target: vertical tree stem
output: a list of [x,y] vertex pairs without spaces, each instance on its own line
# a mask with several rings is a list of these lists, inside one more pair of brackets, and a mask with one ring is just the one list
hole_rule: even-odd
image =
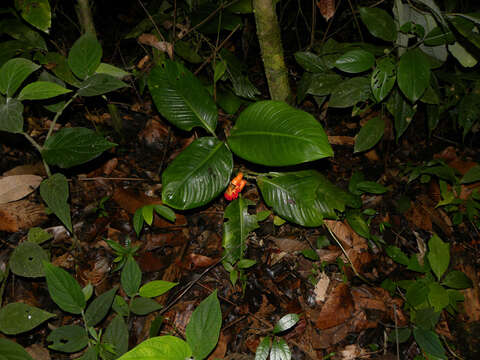
[[89,2],[89,0],[77,0],[77,4],[75,8],[81,29],[83,34],[87,33],[91,33],[92,35],[96,36],[96,32],[92,14]]

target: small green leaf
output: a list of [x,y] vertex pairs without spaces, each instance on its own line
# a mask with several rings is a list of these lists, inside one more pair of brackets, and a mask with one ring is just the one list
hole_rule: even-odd
[[471,279],[468,277],[462,272],[457,270],[453,270],[447,274],[446,275],[442,283],[442,285],[447,286],[454,289],[464,289],[472,287],[473,284]]
[[153,205],[146,205],[142,207],[142,216],[144,220],[148,225],[152,225],[153,219]]
[[435,234],[431,238],[428,243],[429,249],[427,256],[432,269],[438,280],[441,278],[447,269],[450,262],[450,251],[449,253],[450,245],[444,242]]
[[178,283],[161,280],[155,280],[145,284],[140,288],[139,293],[140,296],[149,298],[156,297],[162,295],[167,292],[178,284]]
[[41,67],[29,60],[22,58],[15,58],[9,60],[5,63],[4,63],[0,69],[0,92],[8,97],[12,97],[23,82],[29,75]]
[[396,68],[394,62],[389,58],[385,58],[378,61],[376,67],[372,73],[371,80],[371,86],[372,92],[377,102],[381,102],[389,94],[393,87],[395,83],[396,79]]
[[471,55],[460,43],[456,42],[454,44],[450,45],[448,45],[448,49],[451,54],[458,60],[461,65],[467,68],[474,67],[477,63],[478,62],[476,58]]
[[369,120],[361,129],[355,140],[354,151],[355,153],[365,151],[370,149],[378,143],[383,136],[385,128],[385,123],[383,118],[377,116]]
[[112,308],[118,315],[127,317],[128,315],[129,317],[129,307],[127,303],[124,298],[118,295],[114,296],[114,301],[112,305]]
[[460,181],[461,184],[466,184],[474,182],[480,181],[480,165],[476,165],[471,168],[468,171],[462,178]]
[[273,333],[276,334],[286,331],[295,326],[300,319],[298,315],[291,313],[293,314],[288,314],[282,317],[276,324],[274,328]]
[[112,345],[115,352],[115,354],[109,354],[106,356],[107,360],[112,360],[117,358],[127,352],[128,348],[128,341],[129,335],[128,328],[122,316],[116,315],[112,320],[107,327],[104,335],[102,338],[102,343],[106,343]]
[[[1,308],[0,309],[0,331],[8,335],[14,335],[29,331],[45,321],[55,316],[56,315],[24,303],[16,302],[14,303],[10,303]],[[2,352],[3,354],[3,347]]]
[[225,72],[227,68],[227,65],[225,61],[221,61],[221,62],[216,63],[214,71],[214,83],[218,82],[221,79]]
[[217,296],[217,291],[215,291],[202,301],[192,314],[186,329],[185,333],[187,341],[191,348],[195,358],[200,359],[206,358],[210,352],[214,349],[218,341],[222,320],[222,316],[219,302]]
[[115,77],[107,74],[99,73],[93,75],[89,77],[80,84],[79,83],[79,88],[77,91],[78,95],[86,97],[101,95],[128,86],[127,84]]
[[27,1],[21,0],[15,0],[15,8],[20,12],[23,19],[33,26],[44,32],[48,33],[51,25],[51,12],[50,5],[48,0],[31,0]]
[[441,359],[447,359],[445,354],[445,350],[439,339],[437,334],[431,330],[425,330],[421,328],[414,328],[413,333],[415,340],[421,349],[427,353]]
[[9,263],[11,271],[18,276],[30,277],[32,278],[44,276],[43,261],[49,261],[49,254],[41,247],[37,244],[29,241],[27,241],[18,245],[13,252],[10,258],[10,262]]
[[445,307],[449,305],[449,298],[447,290],[439,284],[435,282],[429,284],[429,291],[428,296],[429,302],[436,312],[441,312]]
[[426,303],[428,296],[428,291],[429,293],[428,286],[423,282],[417,280],[410,285],[407,289],[405,296],[409,304],[415,308]]
[[413,102],[416,102],[422,95],[424,93],[430,82],[430,65],[426,57],[422,51],[416,48],[407,51],[402,56],[398,64],[397,79],[398,85],[400,89],[407,98]]
[[356,210],[350,210],[346,212],[346,219],[348,223],[356,233],[365,238],[368,239],[370,238],[370,234],[369,227],[362,215],[360,211]]
[[25,349],[20,345],[10,340],[4,338],[0,338],[0,349],[2,349],[1,356],[3,356],[3,360],[34,360]]
[[188,359],[193,355],[189,345],[180,338],[172,336],[159,336],[161,337],[156,337],[146,340],[119,358],[118,360],[182,360]]
[[388,191],[388,188],[381,184],[371,181],[361,181],[356,184],[356,190],[360,191],[361,193],[382,194]]
[[70,68],[77,77],[83,80],[88,76],[93,75],[99,66],[101,61],[102,53],[102,48],[95,36],[87,32],[78,39],[77,40],[72,47],[69,52],[67,61]]
[[396,139],[398,140],[408,127],[411,122],[416,111],[416,107],[414,108],[410,103],[405,100],[400,91],[394,91],[389,97],[387,103],[387,108],[390,113],[394,116],[394,124],[396,132]]
[[54,83],[46,81],[36,81],[25,86],[20,92],[18,96],[18,100],[39,100],[52,98],[61,95],[71,92],[72,91],[64,87]]
[[140,269],[137,263],[132,256],[129,256],[122,270],[121,275],[121,284],[125,292],[129,297],[133,297],[138,292],[141,282],[142,274]]
[[294,55],[296,60],[299,65],[307,71],[313,73],[321,73],[326,72],[327,68],[324,62],[321,57],[313,53],[309,52],[296,52]]
[[367,100],[370,96],[371,91],[370,86],[370,82],[368,78],[362,77],[355,77],[350,79],[342,81],[333,91],[330,98],[329,106],[335,108],[345,108],[353,106],[360,102]]
[[82,291],[84,295],[86,303],[90,299],[93,294],[93,289],[94,291],[93,285],[89,282],[87,285],[82,288]]
[[113,287],[113,288],[105,292],[99,296],[94,299],[87,308],[85,314],[86,326],[94,326],[101,322],[108,313],[112,305],[117,289],[117,287]]
[[171,222],[175,222],[176,216],[174,211],[168,207],[164,206],[165,205],[154,204],[153,207],[156,213],[162,217],[170,221]]
[[395,246],[387,246],[385,250],[388,256],[390,257],[396,262],[403,265],[407,266],[409,263],[409,259],[407,255],[399,248]]
[[383,40],[391,42],[395,41],[397,37],[397,33],[396,26],[392,17],[385,10],[378,8],[372,8],[363,7],[359,8],[360,16],[362,21],[366,26],[370,33],[374,36]]
[[[416,325],[425,330],[433,330],[438,322],[440,318],[441,312],[435,311],[433,307],[429,306],[430,307],[420,308],[415,310],[412,314],[412,322]],[[448,299],[448,294],[447,297]],[[428,305],[423,305],[426,306]]]
[[255,265],[256,263],[256,261],[251,259],[242,259],[238,261],[236,265],[239,269],[247,269]]
[[103,136],[92,130],[80,127],[74,128],[63,128],[48,139],[45,143],[42,155],[49,164],[53,165],[57,165],[63,168],[69,168],[89,161],[97,157],[107,150],[117,145],[106,140]]
[[256,350],[255,355],[255,360],[267,360],[270,352],[271,342],[271,337],[267,336],[260,342]]
[[85,329],[77,325],[66,325],[55,329],[51,332],[47,338],[47,342],[52,342],[52,344],[48,346],[50,349],[63,352],[72,353],[79,351],[86,347],[88,344],[88,336],[85,331]]
[[388,341],[393,343],[397,343],[398,342],[400,344],[406,342],[410,337],[413,331],[409,328],[395,328],[389,333],[388,337]]
[[62,222],[67,229],[71,232],[73,231],[70,214],[70,209],[67,200],[69,196],[69,188],[67,180],[64,175],[57,173],[44,180],[40,185],[40,195],[50,209]]
[[53,238],[53,235],[39,227],[33,227],[29,229],[27,236],[28,241],[31,242],[35,243],[40,245],[40,244]]
[[375,62],[375,58],[372,53],[364,50],[358,49],[360,50],[352,50],[347,52],[337,59],[335,63],[337,68],[342,71],[349,73],[358,73],[363,72],[372,68]]
[[271,349],[270,354],[270,359],[273,360],[290,360],[291,358],[291,352],[285,340],[281,338],[274,338]]
[[144,222],[143,213],[143,208],[141,207],[135,211],[133,218],[133,223],[134,229],[137,235],[137,237],[139,236],[141,231],[143,227]]
[[162,305],[150,298],[140,297],[135,297],[132,301],[130,307],[131,312],[137,315],[143,316],[155,311],[162,309]]
[[74,314],[80,314],[84,309],[86,305],[85,297],[79,284],[68,272],[47,262],[44,262],[44,268],[49,294],[53,301],[64,311]]
[[13,98],[8,98],[5,103],[0,103],[0,131],[4,131],[12,133],[21,133],[23,130],[23,122],[24,124],[23,115],[23,111],[24,107],[21,102]]
[[98,74],[106,74],[114,77],[118,79],[121,79],[127,76],[132,75],[122,69],[107,63],[102,62],[96,70],[95,73]]

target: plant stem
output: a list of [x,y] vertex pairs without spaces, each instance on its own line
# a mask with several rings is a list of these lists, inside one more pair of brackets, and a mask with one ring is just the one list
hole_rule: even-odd
[[89,33],[96,36],[96,32],[93,20],[93,18],[89,2],[89,0],[78,0],[75,8],[77,16],[79,22],[83,33]]
[[24,132],[21,133],[25,136],[25,137],[35,148],[40,154],[42,156],[42,160],[47,176],[49,177],[51,176],[51,172],[49,167],[42,155],[42,151],[43,149],[28,133]]
[[77,92],[75,95],[73,95],[71,99],[67,101],[61,110],[56,113],[54,118],[51,124],[45,140],[46,142],[51,135],[58,119],[65,109],[65,108],[69,106],[72,101],[78,96]]

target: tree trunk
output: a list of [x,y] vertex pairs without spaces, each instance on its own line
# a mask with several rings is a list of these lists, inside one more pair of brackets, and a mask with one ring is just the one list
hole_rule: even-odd
[[96,32],[93,20],[93,18],[89,2],[89,0],[78,0],[75,8],[77,15],[78,20],[81,28],[82,34],[90,33],[96,37]]
[[284,101],[290,103],[293,99],[290,88],[288,78],[288,73],[285,65],[280,34],[280,30],[274,4],[275,0],[253,0],[253,5],[257,31],[257,35],[260,45],[265,72],[270,94],[272,100]]

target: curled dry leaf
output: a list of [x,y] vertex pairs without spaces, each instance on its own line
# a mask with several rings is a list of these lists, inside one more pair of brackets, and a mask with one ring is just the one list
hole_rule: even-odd
[[173,57],[173,46],[170,42],[160,41],[155,35],[151,34],[146,34],[144,33],[138,37],[138,41],[143,44],[151,46],[163,52],[167,53],[170,59],[174,58]]
[[42,180],[42,177],[35,175],[15,175],[11,176],[4,177],[0,179],[0,204],[4,204],[10,202],[19,200],[33,192],[40,184]]
[[319,8],[320,12],[325,19],[327,21],[331,19],[334,16],[335,12],[335,0],[318,0],[317,3],[317,7]]

